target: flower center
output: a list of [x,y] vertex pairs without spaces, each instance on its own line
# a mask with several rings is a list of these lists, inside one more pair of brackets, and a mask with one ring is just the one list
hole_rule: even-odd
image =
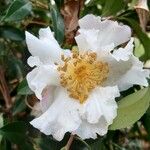
[[75,99],[79,100],[80,103],[82,103],[88,98],[89,92],[97,86],[101,85],[103,81],[105,81],[108,75],[109,70],[108,68],[108,64],[104,62],[100,61],[97,60],[97,54],[93,52],[87,52],[82,54],[76,53],[78,52],[73,52],[71,57],[69,57],[65,58],[63,54],[62,56],[62,60],[64,63],[63,65],[59,65],[58,68],[59,73],[60,71],[60,82],[62,86],[66,88],[70,95],[69,96]]

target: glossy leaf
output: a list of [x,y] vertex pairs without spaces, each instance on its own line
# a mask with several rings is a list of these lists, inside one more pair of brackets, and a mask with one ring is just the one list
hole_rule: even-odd
[[122,10],[122,9],[125,5],[124,1],[122,0],[106,0],[105,3],[105,5],[102,11],[102,16],[105,16],[114,15],[118,12]]
[[127,96],[118,102],[118,107],[117,116],[114,120],[112,125],[108,128],[111,130],[121,129],[124,128],[128,127],[132,125],[142,117],[148,108],[149,107],[150,99],[150,88],[145,88],[141,90],[132,94],[128,96]]
[[0,37],[8,39],[15,41],[23,41],[25,37],[23,32],[18,29],[14,27],[8,26],[3,26],[1,27],[0,28]]
[[52,19],[53,29],[55,33],[55,36],[57,40],[61,45],[64,39],[64,23],[61,15],[60,14],[60,13],[57,8],[56,6],[51,6],[51,15]]
[[19,21],[23,19],[28,15],[31,13],[32,7],[31,2],[30,2],[27,0],[15,0],[15,2],[14,0],[8,9],[6,14],[3,18],[4,21],[10,21],[8,22],[13,21]]

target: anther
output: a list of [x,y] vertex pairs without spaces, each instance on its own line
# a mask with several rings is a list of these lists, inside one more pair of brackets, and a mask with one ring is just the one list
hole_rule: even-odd
[[64,61],[65,59],[64,55],[62,54],[61,56],[61,60]]

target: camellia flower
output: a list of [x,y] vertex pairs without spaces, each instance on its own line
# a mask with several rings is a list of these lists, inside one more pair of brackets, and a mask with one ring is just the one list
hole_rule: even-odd
[[39,39],[26,31],[26,40],[28,48],[32,56],[29,57],[28,64],[32,67],[36,67],[27,75],[27,79],[30,89],[34,91],[37,97],[40,101],[41,107],[43,114],[37,118],[31,121],[31,124],[42,132],[47,135],[53,135],[54,138],[58,140],[62,140],[66,132],[70,132],[79,136],[84,139],[89,138],[96,138],[98,133],[100,135],[104,135],[108,132],[108,127],[113,121],[117,114],[117,104],[115,100],[116,97],[120,96],[119,91],[123,91],[136,84],[144,86],[149,86],[146,79],[149,75],[148,71],[143,69],[143,63],[138,60],[133,54],[133,38],[131,38],[131,31],[129,27],[125,25],[121,25],[116,22],[109,20],[102,21],[102,19],[93,15],[88,15],[79,20],[79,35],[75,37],[79,51],[62,50],[54,37],[50,29],[51,28],[40,29],[39,34]]

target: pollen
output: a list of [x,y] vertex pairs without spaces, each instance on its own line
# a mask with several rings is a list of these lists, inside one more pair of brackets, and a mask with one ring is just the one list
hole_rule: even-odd
[[97,54],[94,52],[88,52],[80,54],[77,52],[73,52],[71,57],[64,58],[66,57],[63,54],[61,58],[64,63],[62,65],[58,65],[58,70],[60,74],[60,82],[63,87],[67,89],[68,92],[70,97],[75,99],[79,101],[81,104],[85,102],[86,101],[88,97],[90,92],[96,87],[99,86],[107,79],[109,70],[108,65],[106,62],[98,61],[97,58]]

